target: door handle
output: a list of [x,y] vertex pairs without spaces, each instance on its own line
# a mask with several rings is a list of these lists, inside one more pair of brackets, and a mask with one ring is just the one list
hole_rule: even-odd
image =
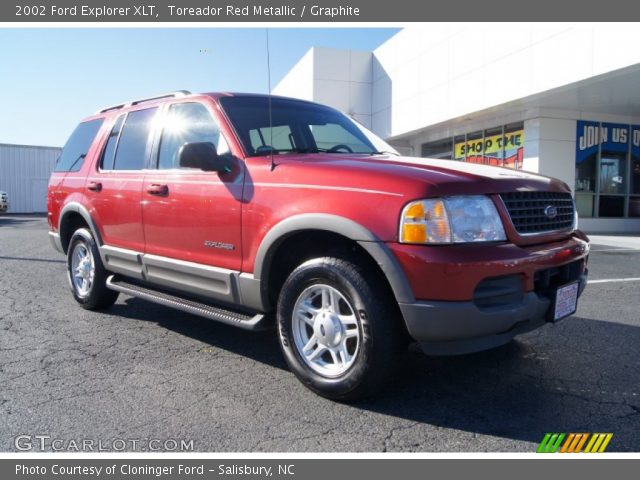
[[147,192],[152,195],[163,196],[164,196],[168,195],[169,191],[168,185],[164,184],[152,184],[147,188]]
[[93,181],[92,181],[88,183],[87,189],[92,191],[99,192],[102,190],[102,183]]

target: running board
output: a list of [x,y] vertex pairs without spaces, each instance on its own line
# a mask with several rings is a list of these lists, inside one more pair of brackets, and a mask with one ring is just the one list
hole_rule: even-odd
[[218,307],[188,299],[160,291],[127,282],[111,274],[107,280],[106,285],[109,289],[165,306],[180,310],[188,313],[247,330],[261,330],[266,327],[264,324],[265,316],[262,314],[251,315],[235,311],[222,307]]

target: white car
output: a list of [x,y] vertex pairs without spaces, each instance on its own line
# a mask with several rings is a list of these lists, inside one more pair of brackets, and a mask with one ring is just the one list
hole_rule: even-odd
[[6,213],[9,207],[8,195],[5,191],[0,191],[0,214],[5,213]]

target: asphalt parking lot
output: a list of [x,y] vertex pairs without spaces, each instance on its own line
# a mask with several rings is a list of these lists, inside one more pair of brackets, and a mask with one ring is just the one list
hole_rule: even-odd
[[[614,436],[607,451],[640,451],[640,281],[590,283],[575,316],[526,335],[505,346],[489,352],[456,357],[427,357],[413,347],[406,356],[405,367],[391,387],[376,399],[350,406],[325,400],[306,390],[286,368],[273,331],[249,333],[123,295],[111,309],[100,313],[84,311],[74,303],[66,283],[64,257],[54,251],[48,242],[44,217],[0,216],[0,451],[16,451],[14,440],[17,435],[44,435],[64,441],[57,446],[68,449],[70,441],[94,440],[108,447],[114,439],[143,441],[134,448],[145,451],[148,439],[192,439],[194,451],[370,451],[472,451],[533,452],[546,432],[612,432]],[[640,250],[594,245],[590,261],[591,280],[640,278]]]

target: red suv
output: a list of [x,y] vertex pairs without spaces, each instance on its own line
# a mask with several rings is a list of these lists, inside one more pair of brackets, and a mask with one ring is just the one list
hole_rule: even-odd
[[48,200],[50,238],[56,249],[67,254],[69,283],[75,300],[86,309],[109,308],[120,292],[252,331],[277,322],[277,334],[288,365],[306,386],[325,397],[347,400],[368,394],[384,383],[409,340],[416,340],[427,354],[459,354],[496,347],[521,334],[574,313],[587,276],[588,238],[577,229],[576,211],[569,187],[559,180],[523,172],[461,162],[400,157],[391,147],[344,114],[320,104],[280,97],[244,94],[194,94],[178,92],[104,108],[81,122],[65,145],[50,181]]

